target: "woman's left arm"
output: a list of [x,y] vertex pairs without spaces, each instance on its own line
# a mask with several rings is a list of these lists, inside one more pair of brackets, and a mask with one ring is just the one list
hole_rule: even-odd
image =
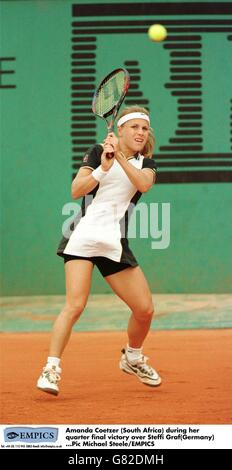
[[152,186],[155,183],[156,175],[152,168],[138,169],[131,165],[125,156],[120,150],[117,136],[113,133],[109,133],[104,142],[108,142],[112,145],[115,151],[114,154],[115,158],[121,166],[134,186],[142,193],[148,191]]
[[138,169],[131,165],[127,159],[123,156],[121,152],[116,152],[115,157],[125,172],[132,183],[137,189],[139,191],[142,193],[147,191],[151,188],[154,183],[155,179],[155,174],[153,170],[148,168],[142,169]]

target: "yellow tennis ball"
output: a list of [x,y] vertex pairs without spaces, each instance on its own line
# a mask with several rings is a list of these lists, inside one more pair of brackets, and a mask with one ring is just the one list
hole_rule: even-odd
[[149,38],[153,41],[159,42],[164,40],[167,36],[167,31],[165,27],[163,25],[159,24],[152,24],[148,30],[148,34]]

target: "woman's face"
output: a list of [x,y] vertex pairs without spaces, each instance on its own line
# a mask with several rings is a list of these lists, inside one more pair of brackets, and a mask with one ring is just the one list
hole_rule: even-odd
[[133,153],[142,152],[144,147],[147,142],[149,134],[149,125],[147,121],[143,119],[137,118],[139,119],[132,119],[128,121],[123,125],[118,128],[118,134],[120,141],[120,145],[123,149]]

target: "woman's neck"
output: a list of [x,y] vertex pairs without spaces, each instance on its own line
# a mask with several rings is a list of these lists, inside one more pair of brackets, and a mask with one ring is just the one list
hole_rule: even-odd
[[133,156],[134,156],[135,151],[134,153],[133,151],[129,149],[124,147],[125,146],[120,146],[120,151],[126,159],[131,158]]

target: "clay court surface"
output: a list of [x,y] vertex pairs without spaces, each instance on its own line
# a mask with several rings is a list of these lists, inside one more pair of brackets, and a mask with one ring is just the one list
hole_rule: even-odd
[[121,331],[105,332],[74,332],[64,355],[62,364],[63,370],[59,396],[55,397],[36,390],[35,384],[46,357],[49,338],[49,333],[2,333],[1,338],[1,423],[8,424],[179,424],[232,424],[231,407],[232,385],[232,329],[227,329],[208,329],[151,331],[146,343],[145,353],[150,356],[150,362],[156,367],[163,379],[161,387],[153,388],[143,385],[134,377],[121,372],[118,367],[120,352],[126,341],[126,333]]

